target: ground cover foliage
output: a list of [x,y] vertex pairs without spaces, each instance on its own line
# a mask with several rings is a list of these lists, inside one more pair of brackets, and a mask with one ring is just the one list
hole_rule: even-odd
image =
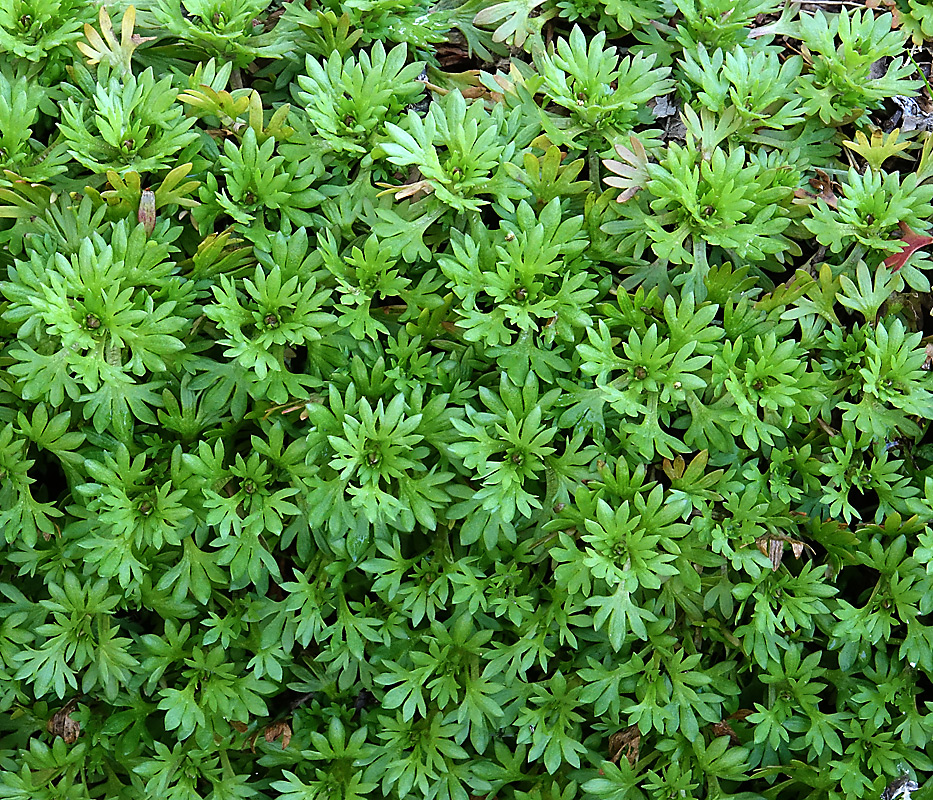
[[104,8],[84,0],[8,0],[0,5],[0,777],[1,798],[284,798],[587,799],[874,797],[899,776],[924,782],[932,767],[933,462],[929,258],[933,165],[928,75],[933,12],[920,0],[813,4],[758,0],[307,0],[147,0]]

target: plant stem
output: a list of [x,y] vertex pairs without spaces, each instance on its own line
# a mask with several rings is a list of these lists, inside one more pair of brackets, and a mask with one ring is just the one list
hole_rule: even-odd
[[598,152],[594,148],[590,147],[587,151],[587,155],[589,178],[592,185],[592,190],[598,194],[600,191],[600,161]]

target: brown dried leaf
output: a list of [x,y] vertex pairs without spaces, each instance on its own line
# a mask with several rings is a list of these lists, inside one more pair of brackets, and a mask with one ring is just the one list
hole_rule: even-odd
[[824,421],[819,417],[817,417],[816,421],[818,425],[828,436],[833,437],[838,436],[838,431],[831,427]]
[[641,734],[637,725],[633,725],[611,735],[609,739],[609,754],[611,763],[618,763],[624,754],[630,765],[634,766],[639,757]]
[[60,736],[64,740],[66,744],[72,744],[77,740],[80,734],[80,724],[76,721],[71,719],[70,714],[75,708],[77,704],[77,699],[72,699],[49,719],[47,723],[47,731],[54,736]]
[[816,176],[809,181],[812,188],[817,192],[816,197],[825,201],[832,209],[836,209],[838,205],[838,199],[833,190],[832,185],[832,178],[823,170],[815,170]]
[[234,729],[241,733],[247,732],[249,726],[245,723],[233,720],[229,721],[229,723]]
[[502,88],[504,94],[515,93],[515,83],[504,76],[504,75],[498,74],[493,77],[494,81]]
[[773,571],[777,571],[782,561],[783,555],[783,541],[770,535],[766,535],[756,539],[755,542],[761,552],[768,557],[771,562]]
[[925,347],[926,359],[921,368],[928,371],[933,369],[933,343],[928,343]]
[[713,723],[711,727],[716,737],[729,736],[732,744],[735,745],[740,745],[740,740],[734,730],[729,723],[724,720],[717,723]]
[[152,234],[156,225],[157,216],[156,207],[156,194],[151,190],[147,189],[142,191],[138,209],[137,221],[143,224],[147,237]]
[[265,742],[272,744],[280,735],[282,738],[282,749],[285,750],[289,745],[292,735],[292,730],[287,721],[281,721],[270,724],[266,727],[264,733]]
[[769,542],[768,555],[772,563],[772,569],[776,571],[782,562],[783,556],[784,542],[778,539],[773,539]]
[[755,540],[759,550],[771,560],[773,572],[777,570],[782,562],[784,545],[788,544],[791,548],[795,558],[801,558],[805,549],[813,550],[805,542],[791,538],[787,536],[778,534],[768,534]]
[[836,209],[838,204],[838,199],[833,190],[832,185],[832,180],[823,170],[816,169],[816,176],[809,181],[811,187],[818,193],[814,194],[802,188],[798,188],[794,190],[794,197],[798,200],[807,203],[811,203],[817,199],[821,199],[828,204],[831,208]]
[[265,411],[263,415],[263,420],[267,420],[273,413],[288,414],[300,410],[304,410],[308,402],[313,402],[310,398],[309,399],[285,404],[272,406]]
[[428,180],[420,180],[407,185],[395,193],[395,199],[399,200],[411,197],[415,197],[420,194],[429,194],[433,192],[433,186]]
[[489,97],[491,93],[488,90],[481,86],[473,86],[461,90],[461,95],[466,99],[475,99],[483,97]]
[[470,61],[470,53],[468,44],[463,34],[455,30],[450,32],[448,40],[437,45],[435,52],[441,67],[445,68],[461,63]]
[[382,187],[384,191],[377,193],[380,197],[387,194],[392,194],[396,200],[400,200],[412,197],[416,197],[421,194],[429,194],[433,192],[433,187],[428,180],[416,180],[416,181],[398,186],[390,184],[378,182],[377,186]]

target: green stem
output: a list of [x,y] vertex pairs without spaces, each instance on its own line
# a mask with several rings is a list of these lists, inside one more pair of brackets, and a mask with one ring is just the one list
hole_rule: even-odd
[[229,757],[225,748],[221,748],[219,752],[222,769],[225,778],[235,778],[235,773],[230,762]]
[[924,73],[909,51],[906,51],[906,56],[913,65],[923,81],[926,87],[929,97],[933,100],[933,89]]
[[600,194],[600,161],[598,152],[591,146],[587,151],[587,159],[588,163],[589,179],[592,185],[591,191]]

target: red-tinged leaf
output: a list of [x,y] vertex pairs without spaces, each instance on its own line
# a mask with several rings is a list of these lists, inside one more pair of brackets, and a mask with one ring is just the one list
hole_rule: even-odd
[[893,254],[884,260],[884,264],[893,271],[897,271],[902,268],[910,256],[919,249],[933,244],[933,237],[926,235],[916,234],[906,223],[900,222],[899,226],[903,234],[901,238],[905,245],[904,249],[897,253]]

